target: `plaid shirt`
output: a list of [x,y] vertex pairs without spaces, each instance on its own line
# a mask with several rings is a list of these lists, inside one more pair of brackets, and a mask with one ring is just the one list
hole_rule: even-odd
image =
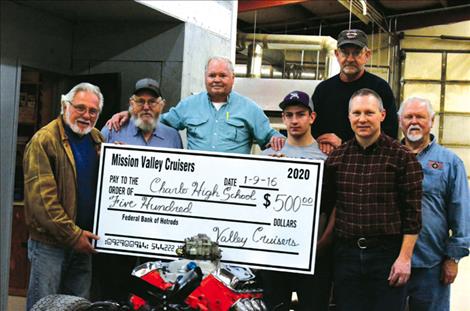
[[371,237],[389,235],[418,234],[421,227],[421,202],[423,173],[420,165],[413,154],[408,151],[397,141],[387,136],[382,134],[376,142],[364,150],[354,138],[332,152],[325,164],[324,208],[337,207],[335,229],[337,237],[344,238]]

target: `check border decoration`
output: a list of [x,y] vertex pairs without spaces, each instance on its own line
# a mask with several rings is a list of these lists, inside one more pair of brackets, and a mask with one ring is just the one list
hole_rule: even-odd
[[102,238],[93,244],[99,252],[172,259],[176,257],[175,249],[184,243],[184,238],[203,232],[220,244],[223,262],[246,265],[256,268],[312,274],[314,268],[323,168],[323,161],[207,152],[187,150],[156,148],[126,145],[103,144],[101,150],[94,227],[94,232]]

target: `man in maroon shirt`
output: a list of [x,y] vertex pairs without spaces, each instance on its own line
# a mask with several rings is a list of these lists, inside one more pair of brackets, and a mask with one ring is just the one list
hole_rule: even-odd
[[338,310],[358,311],[373,310],[402,310],[405,298],[404,286],[410,277],[412,253],[421,225],[422,170],[414,155],[409,152],[397,141],[381,133],[381,123],[386,116],[380,96],[370,89],[361,89],[353,94],[349,103],[349,120],[355,137],[333,151],[325,164],[324,204],[336,208],[335,236],[336,234],[334,283]]

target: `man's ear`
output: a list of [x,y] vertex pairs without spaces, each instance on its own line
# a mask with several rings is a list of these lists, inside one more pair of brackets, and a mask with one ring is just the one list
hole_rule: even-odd
[[368,47],[367,49],[366,47],[365,56],[368,62],[370,59],[371,55],[371,51]]
[[66,111],[68,107],[67,106],[66,102],[64,101],[62,101],[61,104],[62,105],[61,109],[62,115],[66,116],[64,115],[66,115]]
[[316,118],[316,114],[313,110],[310,114],[310,115],[312,119],[311,125],[312,124],[315,122]]
[[339,52],[337,48],[336,50],[335,48],[334,53],[337,59],[339,58]]
[[381,122],[383,122],[386,116],[386,112],[385,108],[382,112],[381,110],[381,116],[382,114],[381,118]]

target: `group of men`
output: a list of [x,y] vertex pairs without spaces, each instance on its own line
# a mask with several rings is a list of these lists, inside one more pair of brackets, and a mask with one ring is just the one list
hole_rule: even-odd
[[[37,300],[49,294],[62,293],[88,297],[91,281],[91,254],[95,252],[90,241],[99,238],[92,233],[99,147],[100,142],[105,142],[175,148],[183,148],[178,130],[186,129],[188,149],[223,152],[250,153],[253,141],[260,145],[265,155],[282,156],[325,160],[321,215],[318,236],[315,276],[262,271],[266,301],[269,308],[288,303],[293,290],[300,296],[297,310],[328,310],[332,280],[338,310],[403,310],[407,296],[410,310],[448,310],[450,286],[457,274],[458,260],[468,255],[470,223],[469,191],[463,162],[453,153],[437,144],[431,130],[434,117],[431,102],[421,98],[410,98],[403,103],[397,115],[392,91],[385,81],[364,70],[370,54],[365,33],[354,29],[341,32],[335,54],[341,69],[339,74],[319,84],[312,97],[301,91],[290,92],[280,104],[282,118],[287,130],[287,139],[272,128],[262,109],[251,100],[232,90],[234,79],[233,64],[227,59],[218,57],[210,58],[205,69],[206,91],[187,97],[166,113],[161,114],[165,104],[158,83],[149,77],[138,81],[129,102],[129,110],[116,115],[100,133],[94,126],[102,108],[103,98],[98,87],[83,82],[62,97],[62,115],[36,133],[27,146],[24,159],[26,219],[30,229],[28,255],[31,262],[31,272],[27,306],[28,311]],[[124,276],[130,274],[135,258],[115,255],[111,261],[104,254],[98,254],[102,274],[113,265],[120,266],[119,273],[101,288],[110,290],[103,295],[109,299],[121,299],[126,294]],[[404,134],[403,142],[396,141],[399,124]]]

